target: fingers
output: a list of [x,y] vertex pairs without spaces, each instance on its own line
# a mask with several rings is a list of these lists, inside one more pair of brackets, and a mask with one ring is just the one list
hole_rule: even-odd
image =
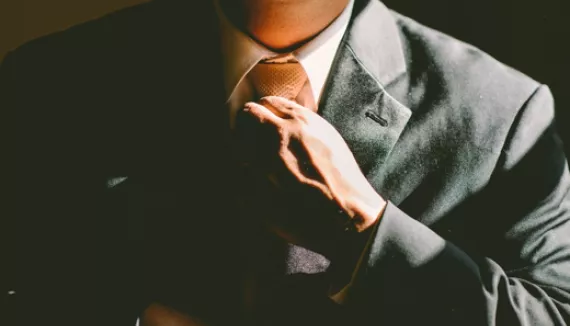
[[306,108],[296,102],[283,97],[277,96],[265,96],[260,99],[261,104],[262,103],[267,103],[279,109],[279,110],[288,111],[296,109],[308,109]]
[[244,111],[249,113],[257,119],[260,123],[264,123],[268,122],[276,126],[280,125],[283,119],[277,115],[272,111],[268,108],[262,105],[253,102],[249,102],[245,104]]
[[251,102],[246,103],[244,111],[250,112],[262,123],[268,121],[275,125],[277,125],[284,120],[296,119],[307,123],[308,113],[312,113],[312,111],[295,102],[282,97],[274,96],[267,96],[260,99],[259,103]]
[[300,182],[320,190],[324,195],[330,199],[332,195],[329,190],[325,185],[318,181],[310,178],[304,175],[300,166],[301,164],[298,160],[294,153],[292,153],[288,148],[281,148],[279,155],[287,169],[291,172],[296,179]]
[[312,112],[310,109],[306,108],[294,101],[289,100],[285,98],[276,96],[267,96],[260,99],[260,103],[273,111],[279,116],[286,118],[297,116],[300,114],[305,114],[308,112]]
[[261,99],[258,103],[250,102],[245,105],[244,112],[249,113],[261,123],[268,122],[277,128],[280,139],[280,148],[279,155],[282,161],[293,176],[300,182],[318,189],[329,197],[328,189],[317,180],[313,180],[311,175],[307,171],[303,171],[297,156],[300,152],[293,153],[289,147],[289,143],[290,139],[300,139],[302,133],[304,122],[307,122],[308,117],[306,111],[313,112],[294,102],[281,97],[269,96]]

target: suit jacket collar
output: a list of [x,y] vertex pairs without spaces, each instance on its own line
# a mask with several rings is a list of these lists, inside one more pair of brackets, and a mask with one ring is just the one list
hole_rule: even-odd
[[382,85],[386,86],[395,79],[406,71],[406,62],[399,34],[399,30],[391,12],[384,4],[377,0],[357,0],[354,6],[352,19],[345,38],[347,45],[354,53],[356,57],[369,74]]

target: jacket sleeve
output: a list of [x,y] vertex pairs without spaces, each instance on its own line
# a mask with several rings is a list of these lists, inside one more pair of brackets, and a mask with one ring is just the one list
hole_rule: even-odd
[[[554,112],[552,97],[547,87],[541,85],[518,112],[491,180],[502,185],[494,194],[495,200],[487,202],[481,211],[487,216],[480,216],[487,226],[472,231],[472,237],[478,237],[483,241],[494,241],[487,252],[477,254],[459,247],[404,212],[390,202],[381,219],[362,268],[347,299],[363,318],[372,318],[374,325],[466,325],[527,326],[570,325],[570,198],[568,194],[570,183],[567,162],[560,142],[553,128]],[[511,260],[525,263],[511,270]],[[498,238],[490,235],[498,231]]]

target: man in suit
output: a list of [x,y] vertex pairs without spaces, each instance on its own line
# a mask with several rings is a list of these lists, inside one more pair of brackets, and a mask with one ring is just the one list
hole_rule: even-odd
[[26,324],[36,318],[46,323],[132,324],[141,314],[143,323],[221,324],[486,325],[565,325],[570,319],[570,182],[567,163],[553,127],[553,101],[547,88],[498,62],[478,50],[390,11],[379,0],[291,1],[211,1],[155,0],[28,43],[8,55],[0,68],[4,161],[2,215],[7,225],[8,266],[2,279],[12,295],[6,300],[17,321]]

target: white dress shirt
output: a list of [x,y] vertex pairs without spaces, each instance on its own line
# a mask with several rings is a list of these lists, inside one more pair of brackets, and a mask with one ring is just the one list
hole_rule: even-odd
[[[259,61],[277,56],[278,54],[268,49],[254,40],[245,33],[234,26],[225,15],[221,9],[218,0],[214,0],[217,13],[219,18],[223,56],[224,82],[227,97],[226,102],[230,112],[230,124],[233,129],[236,112],[247,102],[254,99],[254,90],[247,74]],[[307,75],[308,80],[296,100],[301,104],[316,111],[322,91],[328,76],[336,53],[349,22],[353,6],[353,0],[351,0],[341,14],[328,26],[309,42],[292,52],[293,55],[303,67]]]

